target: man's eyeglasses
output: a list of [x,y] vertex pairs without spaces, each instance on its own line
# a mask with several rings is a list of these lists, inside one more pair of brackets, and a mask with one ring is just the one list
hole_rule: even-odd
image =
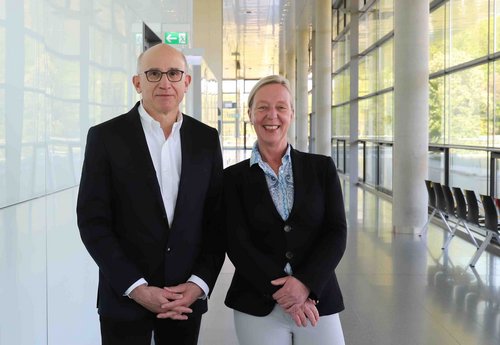
[[178,82],[182,79],[183,75],[185,72],[181,70],[173,69],[169,70],[165,72],[162,71],[157,69],[151,69],[143,72],[149,82],[159,82],[164,74],[166,75],[168,80],[171,82]]

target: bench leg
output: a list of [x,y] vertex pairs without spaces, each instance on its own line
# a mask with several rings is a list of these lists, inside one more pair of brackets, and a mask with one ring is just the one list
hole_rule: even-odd
[[436,213],[436,209],[434,208],[426,223],[423,227],[420,233],[419,234],[420,237],[425,234],[428,229],[428,226],[431,220],[435,214]]
[[452,239],[455,235],[455,233],[458,227],[458,224],[463,221],[460,218],[456,223],[452,231],[448,237],[445,243],[441,249],[446,250],[449,245]]
[[489,231],[485,239],[470,261],[468,265],[469,266],[474,267],[479,258],[486,248],[490,242],[493,236],[493,233]]

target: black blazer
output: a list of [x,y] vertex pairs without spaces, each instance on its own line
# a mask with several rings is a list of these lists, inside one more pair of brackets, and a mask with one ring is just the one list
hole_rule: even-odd
[[286,275],[284,269],[286,262],[290,262],[294,276],[311,289],[311,298],[319,300],[317,307],[320,315],[328,315],[344,310],[343,300],[337,279],[334,271],[343,255],[346,245],[346,222],[341,187],[334,163],[329,157],[303,153],[292,149],[291,154],[294,184],[294,203],[288,221],[283,221],[275,207],[267,186],[265,176],[261,168],[256,164],[250,167],[248,159],[224,170],[224,197],[228,255],[235,267],[235,273],[225,300],[228,307],[256,316],[264,316],[271,312],[275,304],[272,295],[279,288],[272,285],[269,281]]
[[[192,273],[203,279],[212,291],[224,259],[224,249],[221,240],[220,228],[222,185],[222,157],[217,131],[184,114],[180,131],[182,151],[182,169],[173,223],[169,227],[156,175],[140,120],[137,103],[129,112],[91,128],[88,133],[87,143],[77,204],[78,225],[83,242],[99,268],[98,307],[99,315],[127,319],[141,318],[149,314],[147,310],[122,294],[139,278],[144,277],[150,285],[161,287],[185,283]],[[207,309],[206,300],[198,300],[192,306],[194,313],[204,313]]]

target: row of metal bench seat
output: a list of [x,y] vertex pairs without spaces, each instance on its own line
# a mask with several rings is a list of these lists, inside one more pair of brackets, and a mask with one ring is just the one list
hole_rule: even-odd
[[[463,227],[471,239],[472,243],[476,246],[477,250],[467,265],[474,267],[477,261],[488,245],[494,240],[500,243],[499,223],[497,206],[500,206],[500,201],[488,195],[480,194],[481,203],[479,202],[474,191],[457,187],[450,188],[449,186],[428,180],[424,180],[428,194],[428,201],[429,209],[431,213],[419,236],[423,236],[427,231],[429,223],[435,215],[439,216],[445,225],[449,235],[442,248],[444,251],[448,246],[455,235],[459,225]],[[480,228],[486,230],[486,236],[480,247],[471,231],[471,226]],[[483,214],[480,211],[480,203],[482,204]],[[449,224],[454,221],[453,227]]]

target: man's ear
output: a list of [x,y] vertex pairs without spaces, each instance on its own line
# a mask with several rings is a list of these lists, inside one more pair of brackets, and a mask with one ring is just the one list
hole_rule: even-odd
[[188,89],[189,84],[190,85],[192,79],[191,76],[192,75],[186,74],[184,78],[185,87],[185,91],[183,92],[187,93]]
[[142,92],[141,88],[140,77],[138,75],[134,75],[132,79],[132,82],[135,88],[137,93],[140,94]]

